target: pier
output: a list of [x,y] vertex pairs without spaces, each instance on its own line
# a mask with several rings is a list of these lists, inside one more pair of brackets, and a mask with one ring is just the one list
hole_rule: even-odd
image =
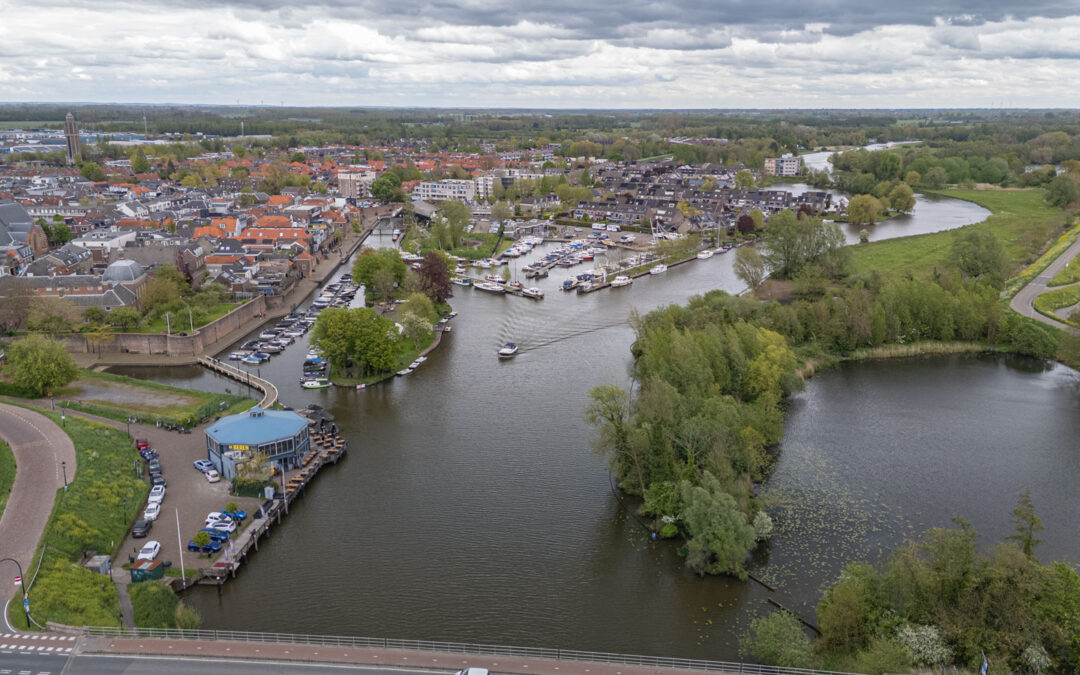
[[278,391],[275,385],[269,381],[254,375],[249,372],[217,359],[205,355],[198,358],[198,362],[205,367],[263,392],[264,396],[258,405],[264,409],[271,407],[278,399]]

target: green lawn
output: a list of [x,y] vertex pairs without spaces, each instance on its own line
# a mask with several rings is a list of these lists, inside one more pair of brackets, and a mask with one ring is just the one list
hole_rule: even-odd
[[[174,335],[181,332],[190,333],[192,328],[187,311],[179,314],[170,314],[168,326],[165,317],[147,319],[137,328],[126,332],[139,333],[164,333],[169,327]],[[201,321],[196,320],[193,325],[196,330],[209,323],[222,317],[230,311],[238,307],[243,303],[221,303],[207,308]]]
[[[138,456],[129,435],[105,424],[68,416],[63,429],[71,438],[76,449],[78,466],[66,492],[58,489],[57,499],[38,549],[38,554],[45,550],[45,561],[29,593],[33,618],[43,625],[47,620],[73,625],[119,625],[119,608],[115,586],[111,583],[102,583],[103,577],[80,567],[78,563],[84,550],[112,555],[143,504],[149,489],[148,483],[137,478],[132,467]],[[13,602],[9,608],[9,619],[13,625],[24,625],[21,605]],[[59,412],[37,410],[57,423],[61,423]]]
[[1047,285],[1052,287],[1070,284],[1080,281],[1080,256],[1072,260],[1054,276],[1052,280]]
[[1013,273],[1035,260],[1054,234],[1066,224],[1066,214],[1060,209],[1047,205],[1043,200],[1044,191],[1040,189],[1022,190],[968,190],[953,189],[941,191],[941,195],[971,201],[988,209],[993,213],[987,220],[955,230],[862,244],[852,247],[854,272],[864,275],[874,269],[884,274],[899,273],[927,277],[935,268],[944,266],[950,255],[952,243],[957,234],[968,228],[988,229],[997,237],[1004,247]]
[[1080,303],[1080,286],[1072,286],[1047,292],[1035,297],[1033,305],[1036,310],[1048,317],[1071,323],[1068,318],[1058,315],[1057,311]]
[[12,452],[9,446],[0,440],[0,516],[1,518],[13,484],[16,468],[15,460]]

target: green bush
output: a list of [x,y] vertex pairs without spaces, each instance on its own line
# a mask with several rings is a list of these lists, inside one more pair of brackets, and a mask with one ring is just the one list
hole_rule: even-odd
[[[43,625],[48,621],[71,625],[117,626],[121,625],[117,590],[110,578],[84,568],[57,555],[48,554],[29,592],[31,614],[36,621]],[[21,603],[13,601],[9,606],[8,620],[21,628],[26,624]]]
[[175,593],[165,585],[152,581],[129,585],[129,590],[134,611],[135,626],[157,628],[196,628],[201,624],[201,619],[197,611],[183,604]]
[[854,668],[856,672],[874,675],[883,675],[887,673],[902,673],[910,671],[911,664],[907,650],[898,644],[883,637],[877,637],[867,648],[856,655]]
[[804,668],[811,666],[811,647],[810,640],[798,619],[788,611],[778,611],[756,619],[751,623],[749,633],[740,642],[740,654],[769,665]]

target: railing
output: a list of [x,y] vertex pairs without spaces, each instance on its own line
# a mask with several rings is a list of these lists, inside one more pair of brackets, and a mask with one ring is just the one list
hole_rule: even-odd
[[207,367],[240,382],[259,389],[265,394],[259,405],[264,409],[268,409],[277,401],[278,391],[273,383],[263,378],[253,375],[249,372],[217,359],[205,355],[198,358],[198,362]]
[[109,627],[87,627],[83,630],[88,636],[108,637],[237,642],[250,642],[328,647],[367,648],[491,656],[529,658],[557,661],[568,661],[639,666],[658,669],[706,671],[735,674],[758,675],[858,675],[854,673],[774,666],[746,663],[667,657],[660,657],[535,647],[525,647],[398,639],[343,636],[330,636],[219,630]]

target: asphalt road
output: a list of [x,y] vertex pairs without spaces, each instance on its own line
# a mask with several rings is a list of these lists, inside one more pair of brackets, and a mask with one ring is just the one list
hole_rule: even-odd
[[1054,276],[1080,253],[1080,239],[1065,251],[1040,274],[1017,293],[1010,302],[1010,307],[1020,314],[1057,328],[1071,332],[1077,332],[1073,327],[1045,316],[1034,309],[1033,302],[1036,297],[1050,290],[1066,287],[1062,286],[1051,289],[1047,284],[1052,280]]
[[[76,473],[76,455],[71,439],[53,422],[41,414],[16,406],[0,404],[0,437],[10,445],[16,462],[16,474],[12,490],[0,521],[0,557],[10,557],[19,561],[25,574],[32,575],[31,561],[54,504],[57,490],[63,488],[65,471],[69,483]],[[14,565],[4,562],[0,568],[0,606],[5,606],[16,590],[11,581],[17,572]]]
[[[338,675],[381,675],[392,672],[398,675],[429,675],[435,671],[407,670],[396,668],[379,668],[370,666],[324,665],[283,662],[247,662],[225,659],[218,660],[193,658],[108,656],[98,655],[74,655],[62,675],[265,675],[269,674]],[[10,656],[0,654],[0,675],[60,675],[65,663],[64,657]]]

